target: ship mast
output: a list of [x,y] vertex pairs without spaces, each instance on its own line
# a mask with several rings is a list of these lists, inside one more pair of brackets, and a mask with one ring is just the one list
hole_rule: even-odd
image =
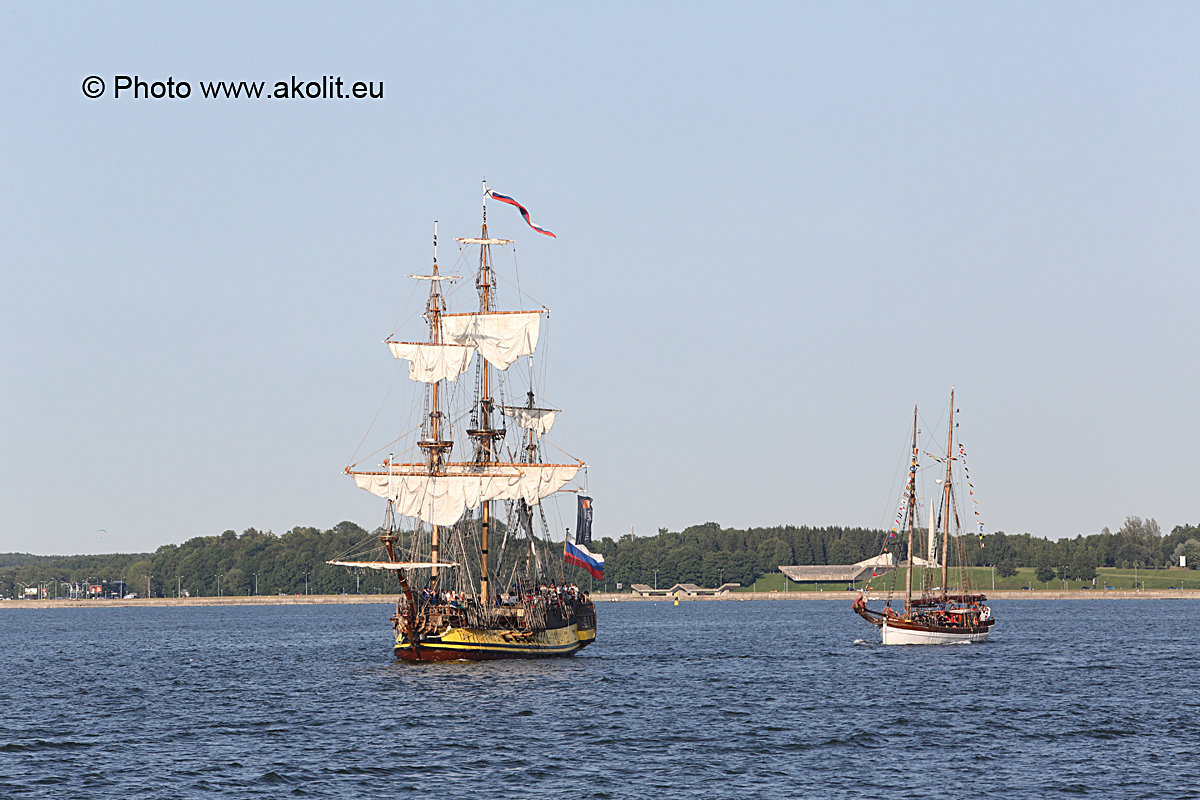
[[[484,470],[496,464],[495,440],[504,433],[503,429],[494,429],[491,422],[494,403],[491,393],[491,364],[481,353],[480,390],[477,427],[467,433],[475,439],[475,464]],[[483,220],[481,230],[480,265],[476,284],[479,296],[479,313],[486,313],[492,310],[495,289],[490,260],[490,250],[486,212],[487,189],[484,183]],[[489,605],[489,538],[491,522],[491,501],[484,501],[481,506],[481,551],[480,596],[482,604]]]
[[[443,414],[440,408],[441,380],[432,383],[430,388],[431,402],[427,423],[429,435],[417,443],[426,454],[426,462],[431,476],[442,473],[446,454],[452,446],[452,441],[441,439],[441,421]],[[439,264],[437,258],[437,220],[435,226],[433,243],[434,255],[430,279],[431,287],[426,306],[426,315],[430,328],[430,340],[432,344],[442,344],[442,330],[441,317],[446,308],[440,289]],[[440,527],[435,523],[431,528],[431,562],[436,565],[439,561]],[[436,582],[438,575],[438,567],[434,565],[431,569],[431,582]]]
[[954,431],[954,388],[952,387],[950,402],[949,427],[946,461],[946,472],[943,490],[943,531],[941,577],[941,583],[943,602],[946,598],[948,590],[947,586],[948,578],[948,546],[950,519],[952,466]]
[[[452,441],[442,439],[440,433],[440,381],[433,381],[431,388],[431,409],[427,420],[429,435],[417,443],[426,452],[429,475],[433,476],[441,472],[445,455],[452,446]],[[430,326],[430,341],[434,344],[441,344],[441,316],[445,309],[445,304],[440,292],[439,265],[437,259],[437,220],[434,225],[432,274],[429,278],[431,285],[430,293],[426,306],[426,313]],[[389,561],[395,563],[399,561],[395,551],[398,538],[395,526],[394,501],[389,496],[386,516],[387,522],[385,533],[379,537],[388,555]],[[433,524],[431,530],[431,562],[435,565],[431,569],[431,583],[436,583],[438,575],[439,549],[439,525]],[[409,624],[415,624],[415,603],[410,584],[402,570],[396,570],[396,575],[408,602]],[[390,455],[385,464],[389,472],[395,470],[393,459]]]
[[906,578],[905,609],[906,615],[910,612],[912,597],[912,586],[915,563],[914,556],[914,536],[916,508],[915,478],[918,454],[917,439],[917,405],[914,406],[912,453],[908,479],[908,505],[909,509],[908,518],[909,525],[908,536],[908,568]]

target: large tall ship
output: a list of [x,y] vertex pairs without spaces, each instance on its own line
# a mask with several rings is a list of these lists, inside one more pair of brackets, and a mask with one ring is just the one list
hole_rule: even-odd
[[[904,551],[905,583],[903,612],[891,608],[896,572],[888,573],[890,582],[881,607],[872,607],[869,602],[870,582],[854,601],[853,610],[877,628],[883,644],[945,644],[979,642],[987,638],[996,622],[983,594],[972,592],[961,537],[951,534],[952,520],[957,526],[961,519],[957,503],[959,496],[955,491],[955,463],[961,466],[959,485],[965,484],[974,504],[974,493],[966,471],[966,454],[961,442],[955,452],[954,389],[950,397],[949,430],[945,457],[932,456],[945,464],[945,476],[941,481],[940,526],[931,506],[926,558],[916,555],[918,504],[917,481],[919,458],[917,409],[914,405],[912,448],[907,482],[896,522],[884,543],[881,555],[894,562],[902,520],[907,528],[907,546]],[[958,556],[958,568],[951,574],[951,552]],[[940,527],[942,535],[939,549],[935,534]],[[914,578],[920,573],[921,583],[914,590]],[[952,577],[958,588],[949,588]],[[932,584],[940,573],[940,583]],[[983,523],[978,523],[981,536]]]
[[[512,249],[513,240],[493,237],[486,222],[489,198],[515,206],[535,232],[555,236],[532,222],[526,209],[514,200],[485,187],[481,234],[457,239],[460,265],[474,274],[473,311],[453,312],[447,310],[461,276],[444,274],[438,262],[436,222],[433,263],[428,273],[408,276],[428,285],[422,338],[408,342],[393,334],[385,341],[394,357],[408,361],[408,377],[415,385],[415,427],[392,442],[408,442],[408,455],[388,454],[378,468],[360,469],[356,462],[344,470],[358,486],[387,501],[383,527],[365,549],[329,562],[355,569],[390,570],[397,576],[400,593],[392,620],[396,658],[407,661],[474,660],[568,656],[595,640],[597,615],[587,592],[569,580],[575,565],[600,577],[604,559],[590,551],[591,499],[567,484],[586,475],[586,463],[561,452],[551,459],[547,437],[560,411],[541,402],[535,392],[542,383],[535,357],[546,308],[523,294],[516,279],[517,309],[499,305],[496,253]],[[566,531],[562,562],[554,557],[544,500],[558,493],[576,492],[576,531]]]

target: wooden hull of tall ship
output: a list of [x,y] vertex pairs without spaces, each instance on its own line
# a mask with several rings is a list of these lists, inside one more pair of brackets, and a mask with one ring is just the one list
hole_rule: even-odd
[[566,626],[538,631],[526,631],[503,629],[452,627],[440,633],[419,636],[414,644],[403,631],[397,635],[394,651],[397,659],[407,661],[493,660],[515,658],[533,659],[571,656],[595,640],[595,627],[582,628],[578,622]]

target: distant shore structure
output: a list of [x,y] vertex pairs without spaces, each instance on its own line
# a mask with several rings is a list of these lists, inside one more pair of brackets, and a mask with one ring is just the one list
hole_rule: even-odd
[[[855,584],[875,575],[881,575],[895,569],[895,560],[890,552],[849,565],[803,565],[781,566],[777,568],[791,580],[800,583],[844,583]],[[923,559],[917,558],[918,565],[927,566]]]
[[714,589],[704,588],[692,583],[678,583],[669,588],[657,589],[645,584],[634,584],[630,587],[634,595],[641,597],[673,597],[686,596],[690,597],[707,596],[717,596],[726,595],[740,588],[742,584],[734,582],[727,582]]

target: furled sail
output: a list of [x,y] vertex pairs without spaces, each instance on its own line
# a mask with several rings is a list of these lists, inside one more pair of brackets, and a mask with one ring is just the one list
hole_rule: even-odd
[[456,314],[443,314],[440,318],[444,341],[476,347],[486,360],[500,370],[506,369],[520,357],[531,354],[535,351],[539,335],[541,311],[503,311]]
[[449,568],[458,566],[458,562],[392,562],[370,561],[345,561],[335,560],[326,562],[327,564],[359,568],[365,568],[377,570],[406,570],[436,567]]
[[498,406],[503,413],[514,420],[521,427],[535,432],[540,436],[544,436],[553,426],[556,415],[560,411],[555,409],[531,408],[519,406]]
[[418,518],[431,524],[450,525],[458,521],[466,510],[477,508],[485,501],[524,499],[529,505],[535,505],[571,480],[582,464],[499,464],[480,472],[471,471],[472,467],[452,465],[446,474],[430,475],[421,464],[395,464],[390,472],[356,472],[348,470],[358,486],[380,497],[394,501],[396,513]]
[[445,344],[398,342],[389,340],[386,342],[395,358],[409,360],[410,379],[426,383],[433,383],[443,379],[452,381],[468,369],[475,350],[473,346],[458,344]]
[[461,237],[457,237],[455,240],[463,244],[488,245],[505,245],[512,244],[514,240],[509,239],[495,238]]

